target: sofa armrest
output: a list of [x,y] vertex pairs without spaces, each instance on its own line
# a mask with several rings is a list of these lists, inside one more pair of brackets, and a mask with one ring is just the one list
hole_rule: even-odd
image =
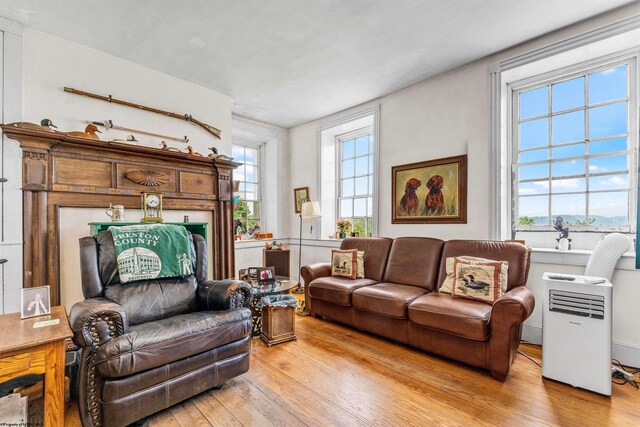
[[532,292],[525,286],[516,286],[504,294],[493,304],[491,317],[492,321],[497,317],[501,320],[505,320],[514,324],[523,323],[532,313],[535,306],[535,299]]
[[206,281],[198,284],[197,293],[198,309],[201,311],[213,311],[233,309],[243,307],[249,307],[253,298],[251,287],[247,282],[234,280],[222,280],[218,281]]
[[302,267],[300,273],[303,279],[305,284],[308,284],[312,281],[320,277],[326,277],[331,276],[331,263],[314,263],[316,264],[306,265]]
[[532,314],[535,306],[535,299],[532,292],[525,286],[517,286],[508,291],[497,300],[492,307],[491,318],[490,357],[489,363],[492,376],[499,380],[504,381],[508,374],[520,342],[523,322]]
[[129,325],[127,314],[122,307],[118,304],[105,298],[90,298],[78,303],[74,304],[70,312],[69,319],[74,335],[73,342],[80,347],[96,347],[110,340],[114,337],[128,333]]

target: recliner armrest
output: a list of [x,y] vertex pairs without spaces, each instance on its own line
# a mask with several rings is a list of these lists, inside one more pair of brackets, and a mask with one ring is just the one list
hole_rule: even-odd
[[209,280],[198,284],[197,295],[198,309],[201,311],[213,311],[233,309],[243,307],[249,307],[252,301],[253,297],[250,286],[247,282],[227,279],[228,280],[213,281]]
[[306,265],[302,267],[300,273],[303,279],[305,284],[308,284],[312,281],[318,278],[331,276],[331,263],[316,263],[314,264]]
[[114,337],[128,333],[129,325],[127,314],[119,304],[105,298],[90,298],[78,303],[74,304],[69,315],[69,319],[74,335],[73,340],[75,344],[81,347],[92,347],[100,345],[110,340]]

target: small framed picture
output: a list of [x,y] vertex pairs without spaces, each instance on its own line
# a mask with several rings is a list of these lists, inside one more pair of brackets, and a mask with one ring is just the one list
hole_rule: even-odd
[[294,190],[295,212],[296,213],[301,213],[301,208],[303,203],[309,200],[310,200],[309,195],[309,188],[307,187],[301,187],[299,188],[295,188]]
[[248,270],[248,275],[252,282],[258,282],[259,278],[259,271],[258,273],[259,268],[257,267],[250,267],[246,270]]
[[250,281],[249,272],[248,274],[248,269],[244,268],[246,269],[240,269],[238,275],[238,279],[241,280],[246,281]]
[[50,287],[48,286],[25,288],[21,289],[21,318],[28,318],[43,315],[47,315],[51,313],[50,298]]
[[275,277],[274,272],[274,267],[260,267],[259,269],[258,267],[258,272],[259,276],[258,281],[259,284],[265,284],[269,282],[269,281],[273,281]]

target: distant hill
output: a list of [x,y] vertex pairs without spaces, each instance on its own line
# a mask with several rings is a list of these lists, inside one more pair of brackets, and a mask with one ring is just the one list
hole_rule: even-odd
[[[595,219],[592,225],[609,225],[624,226],[628,225],[628,220],[627,216],[620,216],[610,217],[595,215],[589,216]],[[585,216],[575,215],[555,215],[558,216],[562,216],[565,224],[569,223],[568,227],[571,227],[571,224],[575,224],[577,220],[583,221]],[[544,225],[548,224],[548,217],[536,216],[534,217],[529,217],[534,220],[536,225]],[[556,216],[552,217],[552,221],[556,218],[554,217]]]

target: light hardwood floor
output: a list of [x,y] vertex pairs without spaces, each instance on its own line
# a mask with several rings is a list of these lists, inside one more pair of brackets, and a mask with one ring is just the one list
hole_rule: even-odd
[[[640,392],[629,386],[613,385],[613,396],[609,398],[563,384],[541,378],[540,367],[518,354],[506,383],[497,382],[485,371],[473,368],[334,323],[313,318],[296,316],[298,340],[270,347],[254,338],[250,372],[228,382],[222,390],[206,392],[149,418],[148,426],[268,426],[272,425],[311,426],[399,426],[406,425],[497,426],[554,425],[571,426],[640,425]],[[67,409],[66,425],[75,426],[80,425],[75,404]],[[523,351],[540,360],[540,347],[523,345]]]

